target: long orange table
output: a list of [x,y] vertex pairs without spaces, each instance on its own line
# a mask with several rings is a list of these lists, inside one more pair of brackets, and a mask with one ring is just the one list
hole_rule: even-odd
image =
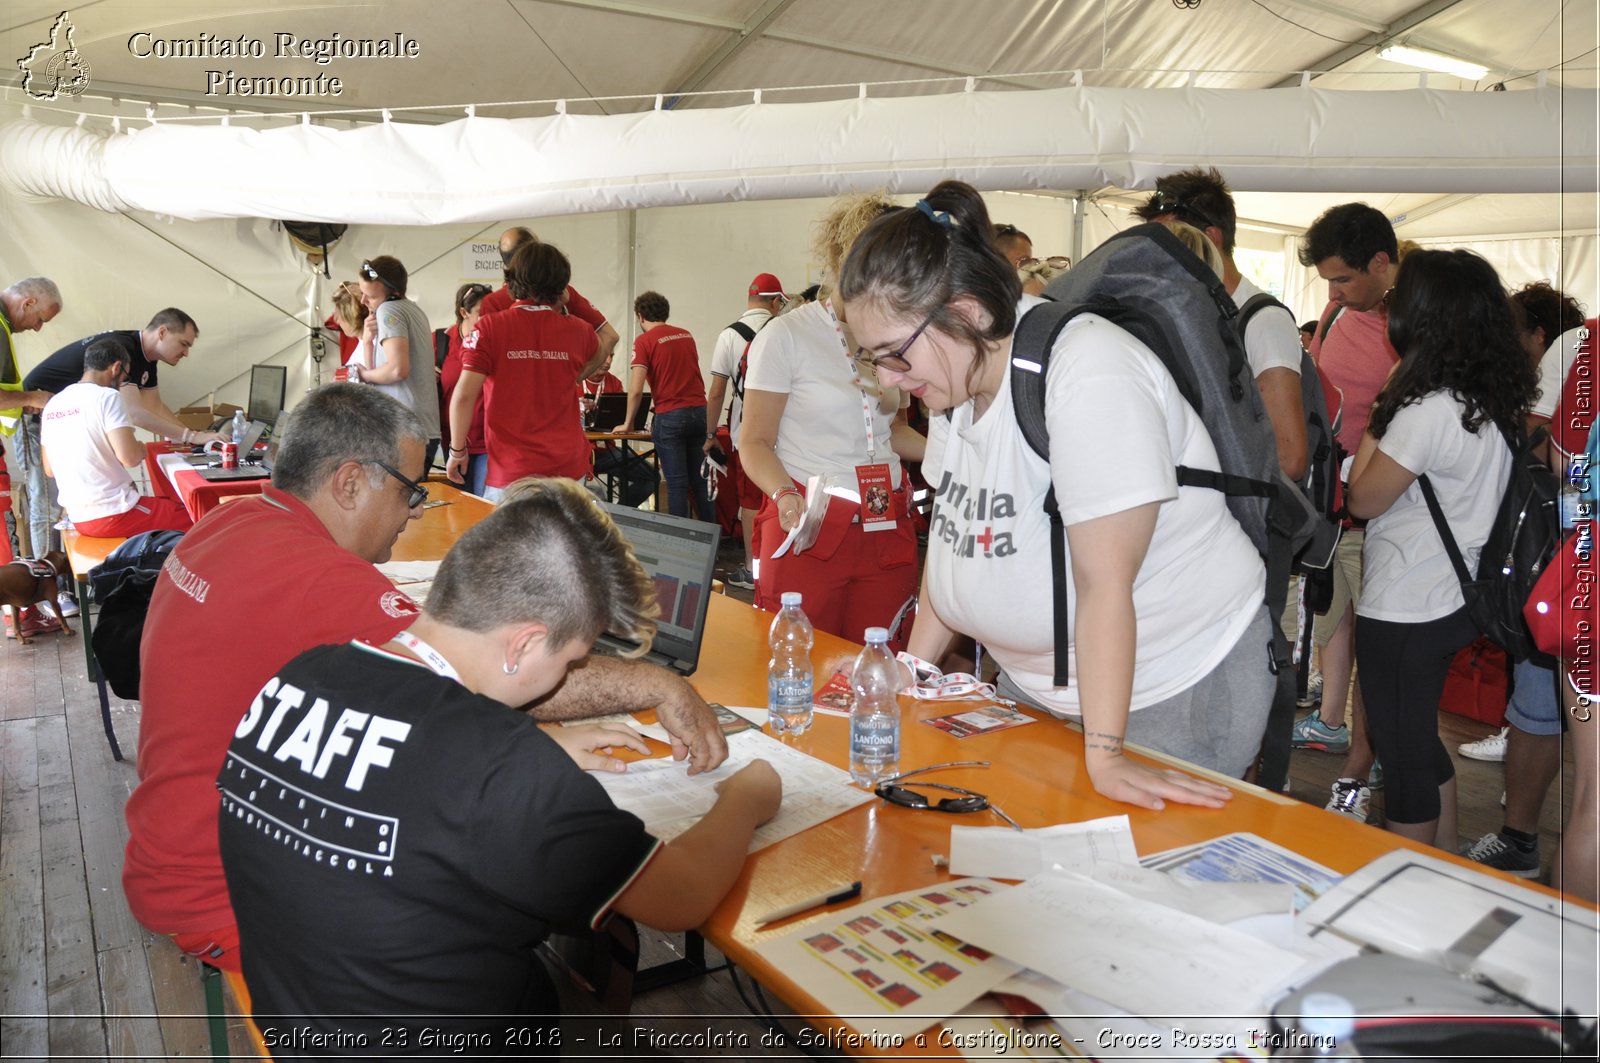
[[[1094,792],[1084,766],[1081,730],[1032,709],[1039,723],[960,740],[918,721],[959,711],[959,703],[927,703],[902,697],[901,770],[962,760],[989,760],[991,767],[943,770],[930,778],[987,794],[1025,828],[1127,813],[1139,854],[1145,855],[1239,831],[1252,832],[1346,874],[1393,848],[1410,847],[1438,857],[1441,853],[1378,829],[1242,782],[1208,775],[1236,791],[1230,804],[1219,811],[1172,804],[1158,813],[1110,801]],[[991,812],[957,815],[899,807],[878,799],[752,855],[730,894],[702,930],[705,937],[790,1007],[821,1025],[848,1029],[784,971],[773,967],[754,950],[759,943],[823,915],[823,909],[758,930],[753,923],[760,914],[814,895],[827,885],[861,880],[861,901],[951,881],[953,876],[933,864],[933,854],[948,854],[951,825],[1003,826]],[[765,704],[765,638],[770,615],[726,597],[711,597],[706,648],[692,683],[706,698],[728,704]],[[798,748],[842,768],[848,766],[846,719],[819,714],[812,729],[792,742]],[[819,683],[832,671],[826,664],[853,656],[856,646],[819,632],[813,657]],[[918,1054],[935,1054],[934,1038]]]

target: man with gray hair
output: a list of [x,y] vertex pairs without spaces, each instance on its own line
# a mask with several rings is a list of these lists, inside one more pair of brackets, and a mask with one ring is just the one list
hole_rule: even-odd
[[[25,410],[37,413],[50,398],[50,393],[26,390],[17,360],[14,333],[26,331],[37,331],[59,313],[63,302],[55,282],[45,277],[32,277],[14,282],[0,293],[0,328],[5,334],[5,349],[0,354],[0,425],[0,436],[10,437],[16,433]],[[25,635],[60,629],[59,621],[44,616],[30,606],[18,611],[17,625],[25,629]],[[26,439],[18,438],[12,448],[18,472],[27,478]],[[9,535],[0,527],[0,563],[11,562],[13,554]],[[69,593],[63,591],[56,605],[66,616],[77,612]],[[26,547],[34,556],[41,557],[49,546],[31,543]],[[19,521],[19,527],[27,527],[27,521]],[[15,635],[8,629],[8,638]]]
[[[207,515],[173,550],[155,586],[142,639],[140,700],[143,708],[137,762],[141,778],[126,807],[129,834],[122,881],[132,912],[146,927],[172,936],[181,949],[219,967],[239,970],[237,930],[218,851],[217,771],[240,716],[280,665],[312,647],[356,639],[381,644],[408,626],[418,607],[377,571],[408,522],[420,517],[428,492],[420,483],[428,434],[414,413],[386,394],[356,384],[334,383],[312,391],[286,416],[270,485],[257,497],[234,502]],[[710,710],[678,677],[640,662],[594,659],[536,707],[540,719],[570,718],[654,705],[674,738],[674,751],[691,755],[694,770],[709,770],[726,758],[726,744]],[[206,668],[192,656],[193,632],[241,631],[246,621],[249,638],[226,642],[226,665]]]

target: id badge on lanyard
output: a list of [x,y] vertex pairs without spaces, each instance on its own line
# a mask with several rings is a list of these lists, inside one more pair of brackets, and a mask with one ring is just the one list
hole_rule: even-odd
[[893,530],[897,525],[894,507],[894,490],[891,469],[887,462],[876,462],[876,434],[873,417],[873,407],[878,398],[862,379],[859,364],[853,356],[841,322],[834,311],[830,299],[823,302],[834,325],[843,352],[850,366],[855,384],[861,397],[867,457],[868,461],[855,467],[858,489],[858,515],[863,531]]

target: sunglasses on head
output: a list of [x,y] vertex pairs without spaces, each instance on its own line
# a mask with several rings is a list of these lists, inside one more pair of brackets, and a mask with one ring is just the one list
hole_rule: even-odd
[[[917,769],[884,779],[873,790],[877,796],[902,807],[956,814],[970,813],[988,810],[992,811],[1018,832],[1024,829],[985,794],[963,788],[932,782],[904,783],[907,778],[928,772],[962,766],[989,766],[990,761],[952,762]],[[939,790],[959,795],[932,800],[912,787]]]
[[1207,215],[1182,198],[1169,192],[1159,190],[1152,195],[1148,206],[1156,216],[1170,214],[1203,230],[1209,227],[1222,228]]
[[370,261],[363,261],[359,268],[359,272],[365,279],[378,282],[383,284],[392,291],[397,291],[398,287],[373,267]]
[[380,467],[389,475],[411,490],[407,500],[407,509],[414,509],[423,505],[429,497],[428,489],[421,484],[408,478],[389,465],[381,461],[372,462]]

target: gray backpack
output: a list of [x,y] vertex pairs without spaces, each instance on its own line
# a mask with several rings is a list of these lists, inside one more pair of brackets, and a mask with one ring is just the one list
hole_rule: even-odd
[[[1219,457],[1220,472],[1178,465],[1178,484],[1222,490],[1230,510],[1267,565],[1266,603],[1283,602],[1296,556],[1321,550],[1317,538],[1335,533],[1302,492],[1281,475],[1272,426],[1251,374],[1237,324],[1238,311],[1220,278],[1161,224],[1139,225],[1113,236],[1046,289],[1047,302],[1033,308],[1019,321],[1013,344],[1010,376],[1015,414],[1032,451],[1048,461],[1049,444],[1045,418],[1045,379],[1051,350],[1062,328],[1080,313],[1094,313],[1119,326],[1150,348],[1173,376],[1180,393],[1202,419]],[[1055,617],[1055,685],[1066,686],[1068,634],[1064,530],[1052,486],[1043,503],[1051,522]],[[1273,666],[1288,662],[1288,647],[1274,623]]]

